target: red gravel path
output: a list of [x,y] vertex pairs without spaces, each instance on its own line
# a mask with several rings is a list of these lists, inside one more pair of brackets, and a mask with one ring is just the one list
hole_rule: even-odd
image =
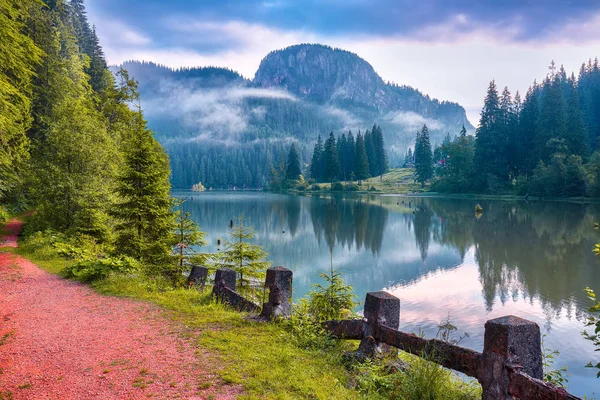
[[[65,280],[43,271],[26,259],[6,253],[0,253],[0,398],[25,399],[140,399],[144,398],[227,399],[234,398],[237,390],[230,386],[218,385],[216,377],[207,371],[212,366],[202,362],[202,355],[177,334],[183,330],[168,319],[160,309],[146,303],[100,295],[84,285]],[[17,221],[11,221],[14,239],[21,226]],[[16,246],[16,241],[10,237],[6,244]]]

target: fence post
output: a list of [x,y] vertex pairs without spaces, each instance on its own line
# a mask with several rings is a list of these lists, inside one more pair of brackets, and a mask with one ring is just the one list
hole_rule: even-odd
[[188,286],[192,286],[192,285],[196,287],[200,286],[200,287],[204,288],[208,275],[208,268],[202,266],[196,265],[192,265],[191,271],[188,280]]
[[376,327],[380,324],[396,330],[399,328],[400,316],[400,299],[384,291],[367,293],[364,308],[364,317],[367,323],[364,332],[358,351],[362,355],[367,357],[382,356],[386,354],[397,354],[397,349],[375,340]]
[[291,315],[292,287],[293,274],[292,271],[281,266],[269,268],[266,274],[265,287],[269,289],[269,295],[268,302],[263,305],[261,316],[270,319],[274,317],[287,317]]
[[482,400],[508,400],[514,398],[507,393],[510,383],[509,373],[504,365],[509,364],[518,365],[525,373],[534,378],[543,379],[543,372],[540,329],[536,323],[514,316],[506,316],[487,321],[485,325],[484,346],[479,380],[483,389]]
[[236,281],[237,275],[235,270],[227,268],[221,268],[216,271],[215,276],[215,281],[213,289],[213,295],[218,295],[223,287],[231,289],[234,292],[236,288]]

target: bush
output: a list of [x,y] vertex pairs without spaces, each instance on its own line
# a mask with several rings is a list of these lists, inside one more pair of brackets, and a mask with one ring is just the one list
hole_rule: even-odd
[[332,190],[335,191],[343,191],[344,189],[343,183],[337,182],[332,185]]
[[374,186],[371,186],[369,189],[369,191],[374,192],[378,191],[376,190],[378,189]]
[[66,278],[78,280],[84,282],[91,282],[103,279],[112,274],[130,274],[140,270],[140,263],[130,257],[123,256],[118,258],[109,258],[90,260],[85,260],[79,261],[71,265],[64,270],[63,274]]
[[296,188],[298,191],[302,191],[306,190],[307,187],[303,184],[299,184]]
[[312,191],[318,191],[320,190],[320,186],[316,184],[313,184],[311,188]]
[[349,191],[358,191],[360,189],[358,185],[353,183],[351,184],[346,186],[346,190]]
[[0,222],[1,224],[5,224],[9,220],[10,216],[9,212],[4,208],[0,206]]

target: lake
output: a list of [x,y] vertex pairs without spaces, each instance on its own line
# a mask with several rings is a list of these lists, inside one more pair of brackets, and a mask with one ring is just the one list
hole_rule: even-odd
[[[207,235],[208,245],[201,251],[218,252],[217,239],[228,239],[229,220],[241,215],[256,229],[255,243],[264,246],[274,266],[281,265],[294,271],[294,300],[305,296],[314,282],[320,282],[318,273],[329,271],[331,263],[343,271],[346,282],[352,285],[358,298],[363,302],[366,292],[385,290],[401,299],[400,329],[409,332],[423,331],[428,338],[435,337],[438,325],[447,318],[458,328],[455,338],[467,334],[460,345],[481,351],[483,346],[484,323],[491,318],[512,314],[537,322],[541,328],[545,347],[559,351],[554,368],[568,366],[569,391],[579,396],[600,394],[600,379],[595,379],[596,371],[583,366],[595,356],[592,344],[581,337],[585,310],[591,305],[584,292],[586,285],[600,292],[600,259],[592,253],[595,243],[600,243],[600,232],[594,229],[594,223],[600,220],[600,206],[552,202],[537,202],[367,195],[343,196],[300,196],[245,192],[219,192],[203,193],[179,192],[174,195],[188,199],[184,206]],[[484,207],[481,215],[475,215],[476,203]]]

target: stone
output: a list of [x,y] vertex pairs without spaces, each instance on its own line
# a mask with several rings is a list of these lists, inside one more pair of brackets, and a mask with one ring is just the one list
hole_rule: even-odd
[[363,335],[358,351],[368,357],[376,357],[380,358],[397,355],[397,349],[384,343],[378,342],[375,338],[378,325],[382,325],[395,330],[399,329],[400,315],[400,299],[384,291],[367,293],[365,301],[364,312],[364,317],[367,323]]
[[236,280],[237,276],[236,272],[232,269],[226,268],[221,268],[216,271],[215,276],[215,286],[223,286],[232,290],[235,291],[236,287]]
[[192,265],[191,271],[188,280],[188,286],[192,286],[199,287],[203,288],[205,286],[208,275],[208,268],[202,266],[196,265]]
[[366,295],[364,310],[364,316],[367,320],[367,322],[372,323],[376,322],[393,329],[398,329],[400,320],[400,299],[384,291],[377,292],[371,292]]
[[293,275],[292,271],[281,266],[269,268],[266,274],[265,287],[269,289],[269,293],[268,302],[263,305],[261,316],[270,319],[274,317],[288,317],[291,315],[292,287]]
[[485,325],[484,344],[484,350],[482,356],[482,365],[478,379],[483,389],[482,400],[507,400],[513,398],[508,393],[510,385],[510,375],[507,365],[515,367],[532,377],[538,379],[542,379],[543,375],[541,344],[541,336],[539,327],[536,323],[511,315],[487,321]]

